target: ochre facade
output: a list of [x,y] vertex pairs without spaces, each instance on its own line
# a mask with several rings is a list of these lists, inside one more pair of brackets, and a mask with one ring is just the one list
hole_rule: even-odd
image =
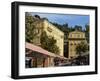
[[50,23],[46,20],[44,20],[43,25],[43,30],[46,31],[47,35],[50,36],[54,37],[57,42],[56,41],[56,45],[59,47],[60,53],[60,55],[63,56],[64,46],[64,33],[56,27]]
[[37,33],[37,34],[34,39],[35,40],[33,40],[35,45],[41,45],[40,40],[41,35],[42,31],[45,31],[48,36],[50,36],[55,37],[53,38],[57,41],[56,44],[59,48],[60,53],[58,54],[62,56],[63,56],[64,46],[64,32],[63,32],[60,30],[47,20],[45,19],[41,19],[34,17],[33,16],[34,20],[35,30],[32,32],[36,33]]
[[79,54],[76,54],[76,47],[79,43],[84,42],[86,42],[85,33],[77,30],[74,31],[69,33],[68,40],[68,47],[69,47],[68,51],[70,51],[68,53],[69,57],[68,55],[69,58],[73,58],[77,56]]

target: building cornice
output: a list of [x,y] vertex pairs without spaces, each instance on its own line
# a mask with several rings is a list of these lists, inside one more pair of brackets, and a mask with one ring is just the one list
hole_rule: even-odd
[[68,38],[68,40],[86,40],[86,38]]

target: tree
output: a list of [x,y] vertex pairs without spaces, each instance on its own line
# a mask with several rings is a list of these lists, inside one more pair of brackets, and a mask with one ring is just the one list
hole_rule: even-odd
[[65,35],[64,38],[66,41],[68,39],[68,35],[70,31],[70,28],[68,27],[68,23],[62,24],[62,25],[57,23],[51,22],[54,26],[55,24],[55,28],[56,27],[62,31],[63,31]]
[[33,43],[34,38],[38,35],[37,34],[35,31],[36,29],[36,25],[34,23],[35,21],[33,17],[30,13],[27,12],[25,15],[25,40],[28,42]]
[[38,15],[33,15],[37,18],[40,19],[40,16]]
[[87,42],[89,43],[89,36],[90,28],[88,24],[86,24],[85,27],[85,34]]
[[85,25],[86,31],[87,32],[89,32],[90,28],[89,30],[89,25],[87,24]]
[[76,25],[75,26],[75,30],[83,31],[82,30],[82,26]]
[[60,53],[59,48],[56,44],[56,39],[55,41],[54,37],[48,36],[47,35],[45,31],[43,31],[41,35],[41,47],[53,53],[58,54]]
[[[38,28],[37,28],[39,24],[41,19],[40,19],[41,18],[37,15],[34,16],[39,19],[36,19],[30,14],[32,13],[28,13],[28,11],[25,15],[25,37],[26,35],[25,39],[26,41],[31,43],[35,44],[35,42],[38,42],[34,40],[37,39],[38,32],[37,34],[36,31]],[[53,38],[55,37],[47,36],[47,35],[45,31],[43,31],[40,37],[40,39],[41,47],[53,53],[58,54],[60,53],[59,48],[56,44],[57,41]]]
[[87,43],[83,42],[79,43],[76,47],[76,53],[80,55],[81,57],[81,54],[87,51],[88,51],[88,47]]

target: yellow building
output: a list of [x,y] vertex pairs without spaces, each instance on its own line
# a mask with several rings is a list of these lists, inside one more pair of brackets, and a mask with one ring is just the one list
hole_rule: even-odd
[[57,42],[56,45],[59,47],[60,51],[60,55],[63,56],[64,44],[64,33],[52,24],[47,20],[44,20],[43,23],[43,30],[46,31],[47,35],[50,36],[54,37]]
[[[58,58],[59,60],[63,60],[66,59],[63,54],[64,48],[64,33],[51,23],[46,19],[38,17],[39,16],[33,16],[33,19],[34,23],[32,23],[32,25],[34,28],[32,32],[33,32],[34,36],[33,40],[32,38],[32,43],[28,42],[26,42],[26,59],[25,57],[26,61],[26,65],[27,69],[29,67],[44,67],[53,66],[58,64],[58,60],[57,62]],[[47,36],[50,37],[54,37],[54,38],[56,41],[56,45],[59,49],[59,53],[60,51],[59,55],[57,54],[51,53],[51,52],[47,50],[42,48],[41,45],[41,38],[42,34],[45,30]]]
[[68,44],[69,50],[68,48],[69,53],[67,54],[69,54],[69,58],[73,58],[77,56],[76,51],[76,47],[79,43],[84,42],[86,42],[85,33],[77,30],[74,31],[69,33],[68,40]]
[[37,33],[37,34],[34,39],[33,41],[35,45],[39,45],[37,46],[41,45],[40,40],[40,36],[41,38],[42,31],[45,31],[48,36],[55,37],[53,38],[57,41],[56,44],[59,48],[59,53],[60,51],[59,55],[63,56],[64,44],[64,33],[52,24],[46,19],[39,18],[35,17],[33,17],[34,20],[35,30],[32,32],[36,33]]

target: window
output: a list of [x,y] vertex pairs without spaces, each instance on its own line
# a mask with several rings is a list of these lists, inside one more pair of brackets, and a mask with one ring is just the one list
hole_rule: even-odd
[[74,43],[70,43],[71,47],[73,44]]
[[64,36],[61,36],[61,38],[64,38]]
[[72,34],[69,36],[72,37]]
[[77,37],[80,38],[80,35],[78,33]]
[[74,45],[77,45],[75,42]]
[[82,38],[86,37],[84,36],[86,35],[82,34]]
[[49,27],[46,29],[50,32],[52,32],[52,29]]
[[76,34],[74,34],[74,39],[76,36]]

